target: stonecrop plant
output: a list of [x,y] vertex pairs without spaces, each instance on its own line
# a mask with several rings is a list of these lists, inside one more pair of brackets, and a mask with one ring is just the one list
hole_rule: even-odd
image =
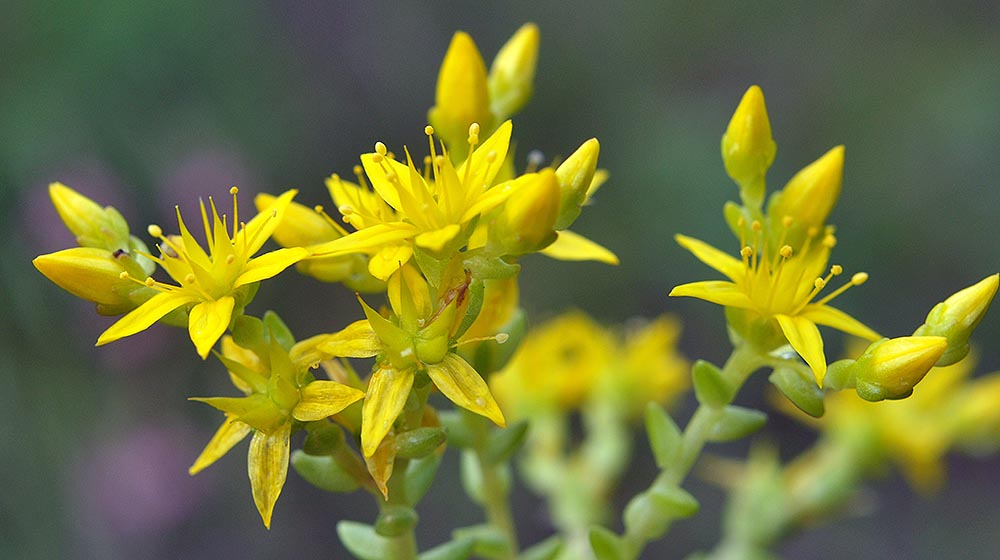
[[[618,263],[614,252],[568,229],[605,180],[596,139],[566,145],[568,156],[549,162],[516,155],[514,117],[532,96],[540,30],[527,23],[500,49],[489,69],[470,35],[456,32],[441,65],[423,147],[379,141],[353,165],[353,179],[332,175],[325,181],[332,205],[308,207],[294,201],[297,191],[255,197],[257,214],[244,223],[238,187],[231,187],[232,213],[221,210],[211,195],[199,205],[201,226],[190,229],[178,210],[175,232],[149,224],[147,242],[134,234],[122,214],[56,182],[49,187],[52,203],[80,246],[37,257],[34,266],[57,285],[117,319],[95,343],[128,345],[126,338],[159,323],[186,329],[197,354],[228,375],[235,390],[229,395],[191,398],[219,411],[222,424],[189,469],[194,476],[249,437],[248,466],[251,495],[265,527],[282,521],[278,500],[291,467],[317,489],[356,496],[359,490],[369,493],[381,512],[374,521],[340,520],[336,529],[345,547],[359,559],[635,559],[676,521],[697,514],[700,503],[683,486],[707,444],[745,438],[766,425],[766,412],[731,404],[750,375],[769,370],[775,410],[801,419],[820,433],[814,447],[783,465],[774,443],[754,445],[747,461],[703,460],[705,475],[727,486],[730,495],[719,545],[696,558],[768,558],[787,534],[841,514],[869,476],[895,463],[921,493],[940,488],[946,477],[942,459],[949,451],[990,452],[1000,446],[1000,380],[996,374],[974,378],[969,339],[999,288],[996,273],[942,300],[911,333],[887,337],[870,327],[876,317],[855,318],[834,306],[850,288],[866,283],[867,272],[848,273],[833,257],[837,239],[830,217],[841,194],[845,147],[838,145],[791,177],[782,189],[769,191],[765,179],[776,153],[762,90],[749,87],[722,138],[722,160],[740,198],[724,205],[722,225],[734,235],[731,247],[719,248],[679,234],[676,241],[719,276],[675,286],[669,295],[697,298],[722,307],[732,353],[721,367],[703,360],[688,361],[677,348],[681,321],[668,315],[609,328],[574,310],[529,329],[519,302],[518,278],[523,256],[537,252],[558,259]],[[298,272],[358,295],[354,316],[331,318],[330,331],[296,336],[275,311],[253,306],[260,282],[272,282],[293,265]],[[460,453],[463,487],[484,512],[484,523],[456,528],[445,542],[417,542],[417,506],[429,490],[444,452]],[[512,464],[551,514],[552,538],[523,547],[509,500]],[[634,455],[632,434],[644,427],[659,473],[617,513],[616,492]],[[824,330],[837,330],[858,339],[847,357],[832,362],[824,345]],[[698,406],[682,429],[668,410],[692,388]],[[306,431],[303,448],[291,450],[292,433]],[[692,269],[692,280],[713,274]]]

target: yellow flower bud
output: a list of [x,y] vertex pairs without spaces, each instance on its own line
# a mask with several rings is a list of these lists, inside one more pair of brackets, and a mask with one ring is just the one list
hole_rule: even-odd
[[[322,210],[322,208],[310,208],[292,201],[285,209],[272,237],[281,247],[304,247],[333,240],[341,237],[342,233],[316,209]],[[277,197],[269,194],[261,193],[255,197],[254,202],[258,211],[263,211],[275,203]]]
[[841,191],[844,160],[844,146],[836,146],[824,155],[795,174],[782,191],[773,196],[768,212],[773,219],[782,220],[787,216],[792,218],[792,223],[804,231],[812,227],[822,227],[837,201]]
[[744,203],[759,207],[763,201],[764,189],[764,177],[776,154],[776,145],[773,140],[763,94],[760,88],[754,85],[747,90],[736,110],[722,138],[721,145],[722,157],[728,174],[740,187]]
[[508,254],[517,255],[539,250],[552,243],[555,239],[554,226],[560,206],[560,194],[559,183],[553,170],[548,168],[536,174],[525,175],[517,181],[518,185],[507,200],[491,231],[491,241],[499,246]]
[[129,228],[127,223],[118,211],[111,207],[103,208],[91,199],[60,183],[52,183],[49,187],[50,198],[65,225],[76,237],[78,244],[84,247],[94,247],[111,251],[129,248]]
[[919,336],[942,336],[947,338],[948,346],[937,365],[944,366],[953,364],[964,358],[969,352],[968,339],[989,308],[1000,284],[1000,274],[994,274],[971,286],[957,292],[931,309],[924,322],[913,334]]
[[532,95],[539,45],[539,30],[535,24],[527,23],[520,28],[499,51],[492,64],[488,80],[488,86],[491,109],[496,120],[502,121],[517,112],[525,105]]
[[556,171],[560,193],[559,213],[555,223],[555,229],[562,230],[570,226],[579,215],[590,191],[595,175],[600,148],[600,144],[596,138],[592,138],[582,144],[578,149],[559,165]]
[[855,372],[857,394],[866,400],[872,401],[906,398],[935,364],[948,347],[947,339],[939,336],[910,336],[891,339],[883,339],[872,344],[852,366]]
[[[145,276],[135,264],[126,262],[127,256],[118,259],[114,253],[103,249],[86,247],[77,247],[39,256],[33,260],[34,266],[44,275],[60,287],[78,297],[97,304],[99,314],[114,315],[124,313],[136,307],[157,292],[128,278],[129,273]],[[141,297],[133,292],[143,292],[148,297]]]
[[482,57],[472,38],[466,33],[460,31],[454,34],[444,59],[438,77],[435,104],[428,112],[428,118],[436,134],[444,140],[450,150],[453,160],[461,161],[468,152],[468,133],[471,124],[478,123],[484,133],[492,130],[493,120],[490,110],[486,68]]

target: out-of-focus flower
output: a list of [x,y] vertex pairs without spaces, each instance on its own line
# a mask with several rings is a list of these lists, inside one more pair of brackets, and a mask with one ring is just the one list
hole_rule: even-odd
[[99,338],[97,344],[103,345],[144,330],[172,311],[183,306],[189,306],[188,332],[203,360],[229,326],[232,319],[252,298],[257,282],[273,277],[309,254],[305,248],[281,249],[254,257],[278,225],[281,215],[296,193],[293,189],[280,196],[274,203],[245,224],[239,222],[236,201],[237,188],[233,187],[234,207],[232,234],[227,231],[227,224],[219,215],[211,198],[211,222],[203,203],[201,208],[208,249],[207,253],[187,229],[178,211],[179,236],[165,236],[159,226],[151,225],[148,233],[162,242],[160,257],[152,257],[179,285],[164,284],[149,277],[134,280],[160,292],[113,324]]

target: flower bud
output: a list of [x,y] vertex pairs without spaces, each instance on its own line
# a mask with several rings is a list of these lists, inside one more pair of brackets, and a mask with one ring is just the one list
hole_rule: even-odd
[[911,336],[892,339],[883,339],[872,344],[853,365],[856,379],[856,390],[859,396],[866,400],[875,401],[906,398],[912,393],[913,388],[935,364],[948,347],[947,339],[939,336]]
[[428,112],[428,119],[436,132],[446,143],[454,160],[461,161],[467,153],[468,148],[467,139],[469,128],[472,123],[478,123],[484,132],[492,130],[493,122],[490,110],[486,68],[482,57],[472,38],[466,33],[459,31],[453,37],[440,69],[437,84],[435,104]]
[[507,200],[491,231],[492,241],[498,244],[507,254],[518,255],[539,250],[552,243],[555,239],[554,226],[560,206],[560,189],[556,174],[552,169],[545,169],[538,173],[525,176]]
[[499,51],[492,64],[489,75],[488,87],[491,109],[495,118],[501,121],[517,112],[527,103],[533,92],[533,84],[539,48],[539,30],[535,24],[527,23],[516,32]]
[[424,457],[432,453],[445,442],[447,438],[445,430],[439,427],[422,427],[397,434],[395,440],[396,452],[398,457],[415,459]]
[[[342,235],[315,209],[294,202],[290,202],[285,209],[280,220],[271,237],[282,247],[304,247],[338,239]],[[256,196],[254,201],[258,211],[263,211],[275,203],[277,197],[269,194],[261,193]]]
[[555,229],[562,230],[570,226],[580,213],[582,205],[586,202],[595,174],[600,148],[600,144],[595,137],[585,142],[557,168],[556,175],[558,179],[560,194],[560,200],[558,216],[555,223]]
[[994,274],[971,286],[957,292],[942,302],[934,306],[927,316],[924,323],[913,334],[919,336],[942,336],[948,339],[948,347],[936,365],[945,366],[953,364],[964,358],[969,352],[968,339],[989,308],[1000,284],[1000,275]]
[[771,217],[780,220],[787,216],[793,218],[793,223],[804,230],[813,227],[822,227],[837,201],[841,192],[844,158],[844,146],[836,146],[824,155],[795,174],[782,191],[773,196],[768,212]]
[[722,138],[721,145],[722,157],[728,174],[740,187],[744,203],[759,207],[763,201],[764,189],[764,176],[774,160],[776,148],[773,138],[762,91],[758,86],[754,85],[747,90],[736,110]]
[[52,183],[49,187],[50,198],[65,225],[75,235],[79,246],[99,248],[112,251],[129,248],[129,228],[127,223],[118,211],[110,206],[103,208],[95,202],[61,183]]
[[127,255],[116,257],[114,253],[103,249],[88,247],[76,247],[37,257],[33,260],[34,266],[44,275],[60,287],[78,297],[97,304],[99,313],[109,315],[121,314],[133,309],[157,292],[127,278],[122,277],[123,273],[130,273],[145,278],[141,271]]

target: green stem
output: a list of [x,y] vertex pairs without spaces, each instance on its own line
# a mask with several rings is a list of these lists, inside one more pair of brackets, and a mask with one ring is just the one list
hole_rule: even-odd
[[508,498],[508,492],[498,470],[503,466],[491,463],[487,456],[487,450],[489,439],[489,426],[487,420],[470,412],[461,411],[474,436],[474,443],[473,448],[477,458],[476,462],[479,468],[483,487],[483,502],[488,522],[502,532],[508,542],[507,553],[504,558],[508,560],[516,560],[519,549],[518,539]]
[[[678,459],[667,469],[661,472],[651,485],[650,489],[680,486],[690,472],[700,455],[712,430],[724,413],[724,407],[715,407],[700,403],[684,430]],[[756,349],[746,345],[736,346],[723,368],[722,375],[733,388],[732,395],[736,395],[750,375],[764,364],[764,359]],[[623,536],[624,550],[627,558],[638,559],[650,538],[641,528],[627,527]]]

